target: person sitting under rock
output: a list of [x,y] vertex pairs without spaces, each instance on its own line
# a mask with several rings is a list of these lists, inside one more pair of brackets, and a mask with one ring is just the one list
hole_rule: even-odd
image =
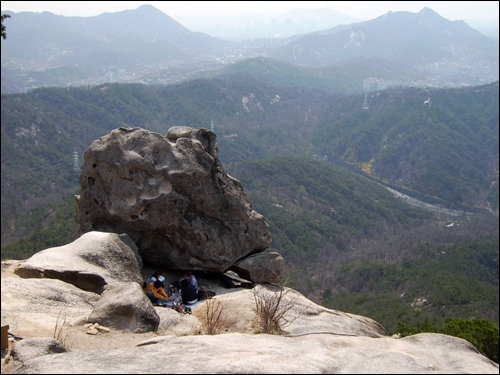
[[158,280],[149,283],[144,291],[150,300],[160,306],[166,306],[170,299],[168,295],[163,288],[163,283]]
[[[164,283],[165,279],[162,275],[162,271],[158,270],[156,271],[146,279],[146,286],[155,281],[158,280]],[[164,285],[163,286],[164,288]]]
[[188,279],[185,278],[181,280],[181,291],[182,303],[185,305],[190,305],[195,304],[198,300],[198,293],[194,285],[189,282]]
[[196,277],[195,277],[193,273],[189,271],[186,271],[184,278],[185,279],[194,286],[194,287],[197,293],[199,289],[199,288]]

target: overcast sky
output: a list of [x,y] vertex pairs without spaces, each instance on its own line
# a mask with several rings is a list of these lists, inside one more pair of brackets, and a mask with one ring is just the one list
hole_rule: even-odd
[[59,15],[72,16],[94,16],[108,12],[115,12],[130,9],[136,9],[143,4],[150,4],[164,13],[175,19],[176,16],[183,17],[190,15],[198,17],[222,16],[248,13],[265,15],[271,17],[280,15],[294,9],[316,9],[329,8],[341,13],[363,20],[369,20],[391,11],[401,11],[418,12],[425,7],[429,7],[448,20],[499,20],[499,1],[151,1],[147,2],[135,1],[5,1],[1,0],[1,11],[9,10],[15,12],[21,12],[25,11],[36,12],[48,11]]

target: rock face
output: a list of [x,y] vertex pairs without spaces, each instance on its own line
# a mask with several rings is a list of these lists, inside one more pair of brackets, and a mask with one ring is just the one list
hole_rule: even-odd
[[224,272],[237,261],[249,255],[264,251],[272,242],[264,217],[251,209],[251,203],[240,182],[225,173],[219,161],[215,134],[205,129],[195,129],[187,127],[175,127],[170,129],[166,137],[140,128],[128,129],[120,128],[97,140],[86,150],[80,179],[81,195],[77,197],[77,222],[81,233],[96,231],[126,233],[135,243],[144,262],[165,268],[184,270],[190,269],[211,272]]
[[[2,360],[2,374],[15,373],[165,373],[403,373],[407,374],[438,373],[467,373],[498,374],[498,365],[480,354],[472,344],[460,338],[432,333],[425,333],[398,339],[386,336],[383,327],[370,318],[328,309],[313,303],[298,292],[290,289],[285,298],[294,302],[286,335],[253,334],[255,314],[254,293],[271,293],[280,288],[268,285],[259,285],[252,289],[218,291],[215,299],[205,301],[193,308],[193,315],[180,314],[171,309],[152,306],[135,282],[112,283],[102,294],[84,291],[66,282],[50,278],[22,278],[2,266],[1,289],[2,316],[9,324],[9,332],[25,338],[14,344],[11,355]],[[224,334],[214,335],[200,334],[209,306],[223,305]],[[88,336],[86,326],[96,320],[110,326],[109,332]],[[58,265],[55,258],[53,267],[62,271],[56,275],[64,275],[64,268],[74,269],[64,258]],[[109,279],[108,271],[104,268],[94,270],[104,280]],[[153,327],[146,322],[157,322],[160,318],[157,332],[142,332]],[[98,251],[87,268],[102,262]],[[53,337],[55,327],[60,327],[63,333],[57,341]],[[36,259],[30,259],[13,266],[20,267],[26,262],[36,263]],[[95,236],[97,247],[99,240],[104,236]],[[166,358],[164,365],[157,361]]]
[[261,253],[249,256],[235,263],[231,268],[232,271],[236,272],[239,276],[256,283],[278,283],[283,282],[282,277],[285,273],[284,260],[280,254],[276,252],[272,252],[268,253]]
[[92,312],[88,318],[89,322],[112,327],[116,329],[123,330],[127,329],[133,332],[144,332],[155,331],[158,327],[160,323],[160,318],[153,306],[148,300],[141,287],[137,283],[131,282],[129,283],[123,283],[110,290],[106,291],[99,300],[95,304]]
[[342,374],[451,374],[455,373],[498,374],[498,365],[477,353],[474,347],[465,340],[450,336],[435,334],[420,334],[397,340],[388,338],[345,337],[325,334],[313,334],[302,337],[290,337],[266,335],[249,335],[233,333],[222,335],[207,335],[184,337],[167,337],[156,339],[133,348],[119,349],[104,351],[71,352],[37,357],[23,363],[15,372],[19,374],[50,373],[78,374],[85,373],[148,373],[153,374],[166,372],[156,363],[158,358],[168,358],[168,373],[198,374],[203,373],[248,374]]
[[11,353],[14,360],[22,362],[25,362],[31,359],[42,356],[52,354],[67,352],[67,349],[63,346],[57,340],[53,338],[43,337],[39,337],[23,340],[16,344]]
[[119,235],[115,233],[90,232],[83,235],[73,242],[63,246],[46,249],[35,254],[14,271],[18,275],[23,278],[43,278],[58,279],[86,291],[100,293],[110,286],[114,286],[122,282],[135,282],[142,286],[141,271],[143,264],[135,245],[126,234]]

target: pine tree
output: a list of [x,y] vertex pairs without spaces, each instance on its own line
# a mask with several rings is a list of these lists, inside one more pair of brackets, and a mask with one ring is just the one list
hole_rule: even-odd
[[3,25],[3,22],[5,18],[10,18],[10,15],[6,14],[2,14],[1,17],[1,37],[4,39],[6,39],[7,35],[6,34],[6,26]]

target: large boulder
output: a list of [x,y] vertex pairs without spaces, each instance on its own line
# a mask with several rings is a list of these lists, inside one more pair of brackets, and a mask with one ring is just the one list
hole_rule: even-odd
[[241,277],[245,279],[250,280],[255,283],[274,283],[279,284],[284,282],[285,272],[284,260],[280,254],[276,252],[272,252],[268,253],[260,253],[249,256],[235,263],[231,268],[231,270],[237,273]]
[[93,292],[100,293],[108,287],[112,287],[122,282],[135,282],[142,286],[142,279],[141,270],[143,265],[136,246],[127,235],[121,234],[98,232],[90,232],[81,236],[73,242],[63,246],[46,249],[35,254],[16,268],[14,273],[23,278],[47,278],[58,279],[84,290]]
[[250,201],[239,181],[225,173],[219,161],[215,134],[207,129],[195,129],[187,127],[173,127],[166,136],[139,128],[130,129],[120,128],[93,142],[84,154],[84,160],[80,179],[81,195],[77,197],[77,220],[80,232],[101,231],[128,234],[137,245],[144,262],[165,268],[183,270],[191,269],[212,272],[224,272],[238,260],[248,255],[264,251],[271,242],[268,226],[263,217],[252,209]]
[[104,292],[102,296],[95,304],[92,312],[88,318],[88,322],[111,327],[120,330],[128,330],[134,332],[145,332],[156,331],[160,323],[160,318],[155,309],[141,288],[137,283],[131,282],[129,283],[124,283]]

